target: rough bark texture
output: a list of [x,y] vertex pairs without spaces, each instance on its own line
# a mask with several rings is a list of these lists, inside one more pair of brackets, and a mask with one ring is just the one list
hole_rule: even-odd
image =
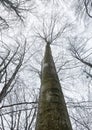
[[46,46],[45,55],[43,60],[42,71],[42,76],[41,83],[40,94],[38,110],[36,125],[36,129],[34,130],[72,130],[72,128],[69,117],[66,106],[64,98],[59,81],[58,76],[56,71],[55,66],[51,52],[50,46],[48,43]]

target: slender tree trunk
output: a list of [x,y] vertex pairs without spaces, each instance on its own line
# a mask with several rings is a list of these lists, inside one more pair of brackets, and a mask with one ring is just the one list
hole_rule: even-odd
[[67,110],[67,109],[64,98],[61,88],[60,84],[56,70],[55,66],[51,52],[50,46],[48,43],[46,46],[45,55],[43,60],[42,69],[42,74],[41,83],[40,94],[38,110],[36,125],[36,129],[34,130],[72,130],[72,128],[69,117]]

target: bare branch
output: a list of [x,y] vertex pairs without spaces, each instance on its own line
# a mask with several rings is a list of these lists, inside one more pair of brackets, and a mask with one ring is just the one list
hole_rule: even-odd
[[[22,65],[25,54],[26,44],[26,42],[23,49],[23,51],[20,55],[18,59],[17,57],[18,62],[15,69],[14,70],[14,71],[9,79],[8,80],[7,74],[7,70],[8,66],[12,63],[12,61],[17,54],[19,49],[19,46],[17,47],[15,52],[14,53],[10,58],[9,60],[6,58],[8,58],[10,53],[8,53],[8,54],[5,58],[7,59],[4,59],[4,60],[1,64],[2,66],[4,62],[4,67],[2,67],[1,71],[0,69],[1,77],[2,79],[5,74],[5,82],[3,87],[0,93],[0,103],[3,99],[8,93],[12,88],[9,90],[10,86],[12,86],[12,84],[19,70]],[[5,64],[5,62],[7,60],[9,61]]]

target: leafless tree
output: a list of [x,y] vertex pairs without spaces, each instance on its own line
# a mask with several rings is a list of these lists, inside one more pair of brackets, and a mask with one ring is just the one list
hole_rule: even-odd
[[90,0],[77,0],[71,3],[73,4],[70,5],[74,5],[72,7],[75,11],[75,15],[76,13],[79,17],[80,15],[80,18],[84,17],[85,19],[88,15],[89,18],[92,18],[92,1]]
[[[33,129],[35,123],[36,113],[37,105],[36,96],[34,92],[32,90],[31,93],[32,93],[31,96],[34,95],[33,97],[34,99],[31,99],[30,95],[25,95],[25,93],[23,89],[25,89],[26,92],[26,90],[25,86],[22,86],[20,90],[18,85],[11,93],[10,92],[7,98],[7,102],[5,103],[9,104],[5,106],[5,105],[0,108],[0,127],[5,130],[7,129],[10,130],[22,130],[20,129],[24,130],[28,130]],[[34,100],[34,102],[30,102],[27,100],[29,100],[28,98],[33,101]],[[21,95],[18,94],[21,92]],[[15,105],[14,103],[15,101]]]
[[[57,40],[61,38],[62,36],[66,31],[69,26],[70,28],[69,24],[65,24],[65,26],[61,27],[57,18],[57,16],[55,17],[52,16],[50,20],[51,21],[47,20],[49,19],[43,20],[42,25],[40,31],[39,28],[40,28],[38,25],[38,28],[35,28],[35,34],[37,42],[39,40],[40,40],[40,44],[43,44],[44,46],[44,42],[46,44],[44,57],[42,61],[41,68],[41,83],[39,99],[38,112],[36,121],[36,125],[35,129],[38,130],[45,129],[43,130],[52,129],[56,130],[59,129],[67,129],[72,130],[72,128],[67,110],[65,103],[64,97],[62,92],[61,88],[57,74],[57,73],[53,59],[50,46],[52,45],[55,46],[59,46],[56,44],[58,44]],[[61,106],[62,103],[62,108]],[[63,114],[63,118],[62,116]],[[53,123],[53,127],[52,125]],[[59,104],[61,105],[58,105]],[[59,110],[61,111],[58,111]]]
[[92,68],[92,64],[90,58],[91,60],[92,54],[92,47],[91,46],[87,48],[87,42],[91,39],[85,39],[81,38],[77,39],[79,38],[74,38],[74,40],[72,41],[69,40],[70,47],[70,51],[73,57],[78,60],[78,61],[84,65],[84,67],[83,72],[87,74],[87,79],[88,77],[92,78],[91,70]]
[[8,47],[10,46],[4,45],[3,44],[3,49],[1,45],[1,50],[0,63],[0,82],[1,86],[0,95],[0,103],[1,103],[5,96],[10,92],[13,87],[13,85],[14,85],[16,81],[15,78],[17,74],[18,73],[20,68],[22,65],[25,54],[26,46],[26,42],[22,48],[21,48],[20,44],[16,45],[18,46],[13,49],[15,50],[12,50]]
[[17,21],[19,20],[23,22],[25,17],[25,15],[27,12],[31,12],[32,14],[32,11],[35,7],[35,5],[33,1],[31,0],[32,1],[22,0],[12,0],[14,1],[10,0],[1,0],[0,3],[0,30],[8,28],[8,27],[12,25],[10,25],[11,23],[9,22],[14,21],[12,22]]
[[72,111],[71,112],[71,118],[73,122],[74,123],[72,123],[75,129],[76,130],[83,130],[83,129],[87,130],[91,130],[92,124],[91,126],[92,119],[91,121],[92,112],[91,108],[92,110],[92,102],[88,101],[83,101],[81,102],[73,102],[69,103],[69,107],[70,107]]
[[84,0],[84,4],[87,15],[91,18],[92,18],[92,13],[91,15],[92,7],[92,1],[90,0]]

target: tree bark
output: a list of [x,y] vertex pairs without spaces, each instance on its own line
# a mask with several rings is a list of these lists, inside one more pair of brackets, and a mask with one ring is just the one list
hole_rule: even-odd
[[35,130],[72,130],[72,128],[68,113],[64,98],[61,88],[61,87],[58,76],[56,70],[52,55],[51,51],[50,46],[48,43],[46,46],[45,55],[43,60],[42,67],[41,84],[40,93],[39,102],[37,118],[36,122],[36,126]]

